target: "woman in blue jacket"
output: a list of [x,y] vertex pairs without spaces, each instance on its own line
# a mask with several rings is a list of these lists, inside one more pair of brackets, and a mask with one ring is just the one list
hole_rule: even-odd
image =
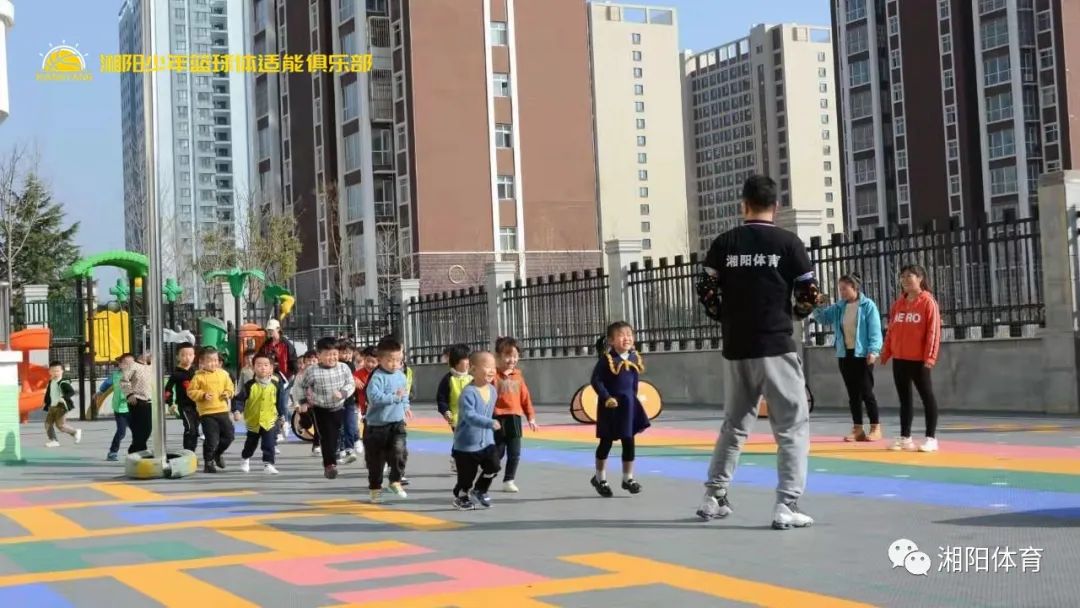
[[[823,295],[819,301],[820,307],[813,312],[813,318],[818,324],[834,326],[835,345],[840,371],[846,387],[854,426],[851,434],[845,437],[844,441],[879,441],[883,435],[879,419],[877,402],[873,390],[873,367],[879,356],[883,344],[880,314],[875,302],[861,293],[861,278],[856,272],[840,277],[838,284],[840,301],[826,307]],[[865,402],[870,424],[869,435],[864,431],[862,407]]]

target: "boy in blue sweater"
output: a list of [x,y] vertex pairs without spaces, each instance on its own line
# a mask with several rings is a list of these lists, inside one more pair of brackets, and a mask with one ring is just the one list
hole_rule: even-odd
[[[493,418],[497,392],[493,385],[496,374],[495,358],[490,352],[477,351],[469,357],[473,382],[465,387],[460,395],[457,422],[454,432],[453,455],[455,460],[458,479],[453,491],[454,497],[453,506],[461,511],[474,509],[473,499],[485,508],[492,506],[487,492],[501,467],[494,440],[494,431],[500,430],[500,423]],[[477,479],[478,469],[481,475]]]
[[392,337],[384,337],[378,344],[375,351],[380,365],[373,371],[366,387],[367,411],[363,433],[363,442],[368,473],[371,503],[378,503],[381,498],[385,464],[389,465],[390,492],[402,498],[408,497],[401,483],[406,457],[406,421],[412,419],[406,375],[402,372],[403,350],[401,343]]

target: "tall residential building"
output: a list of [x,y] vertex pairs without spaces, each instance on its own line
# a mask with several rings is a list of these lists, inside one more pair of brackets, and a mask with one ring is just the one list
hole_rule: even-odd
[[[234,238],[246,206],[237,203],[248,195],[247,98],[243,72],[216,72],[204,73],[164,70],[150,74],[157,92],[153,117],[145,121],[143,74],[125,73],[121,74],[121,98],[125,211],[125,241],[127,249],[145,252],[145,208],[147,160],[154,169],[155,192],[161,220],[164,277],[176,277],[186,296],[198,302],[203,283],[194,265],[206,234],[217,232]],[[245,22],[240,3],[223,0],[125,0],[119,14],[119,50],[121,54],[166,55],[219,55],[242,54]],[[152,44],[143,31],[143,11],[153,2],[154,34]],[[147,122],[155,145],[154,158],[148,160],[145,144]]]
[[1069,0],[947,0],[899,3],[894,0],[833,0],[832,13],[844,123],[843,137],[848,224],[851,228],[896,227],[916,228],[936,221],[940,227],[955,216],[961,224],[1028,216],[1036,205],[1039,174],[1073,167],[1080,152],[1080,137],[1076,133],[1080,111],[1080,86],[1067,75],[1080,67],[1080,47],[1064,34],[1080,29],[1080,2]]
[[796,232],[804,241],[844,231],[843,223],[837,105],[835,101],[831,36],[828,28],[793,24],[755,26],[746,37],[698,54],[687,52],[684,58],[687,143],[689,195],[696,250],[706,250],[715,237],[741,222],[741,188],[746,178],[755,173],[770,175],[781,186],[777,224]]
[[685,146],[683,136],[683,110],[678,28],[675,11],[671,8],[609,4],[594,2],[590,6],[590,38],[601,235],[603,241],[614,239],[641,240],[643,256],[657,258],[684,255],[689,251],[690,228],[687,215]]
[[0,0],[0,124],[9,114],[9,107],[7,75],[6,40],[7,30],[14,27],[14,8],[12,4],[9,0]]
[[488,262],[498,259],[517,261],[519,272],[531,277],[598,267],[602,262],[598,235],[594,139],[590,82],[587,4],[578,0],[390,0],[394,60],[395,140],[398,214],[404,275],[418,277],[423,293],[478,284]]

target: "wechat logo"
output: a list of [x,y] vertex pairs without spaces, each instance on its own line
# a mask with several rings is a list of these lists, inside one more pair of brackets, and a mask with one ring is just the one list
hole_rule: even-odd
[[902,567],[913,575],[921,575],[926,576],[931,568],[931,561],[929,556],[919,550],[915,542],[907,539],[898,539],[891,544],[888,550],[888,556],[893,568]]

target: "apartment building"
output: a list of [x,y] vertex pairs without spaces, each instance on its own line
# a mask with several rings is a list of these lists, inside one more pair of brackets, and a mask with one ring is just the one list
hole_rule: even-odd
[[1029,216],[1037,205],[1037,182],[1041,173],[1071,168],[1080,149],[1076,132],[1080,104],[1080,88],[1066,79],[1070,69],[1080,65],[1080,48],[1064,34],[1080,27],[1080,3],[1067,0],[943,0],[899,3],[895,0],[833,0],[833,28],[837,43],[837,80],[843,112],[844,171],[848,224],[853,228],[916,228],[935,222],[941,227],[953,217],[962,225]]
[[[151,74],[121,73],[121,109],[125,210],[125,245],[130,250],[145,252],[146,166],[155,167],[153,182],[161,221],[164,277],[176,277],[186,296],[200,303],[203,284],[195,266],[204,235],[215,232],[235,237],[237,224],[242,224],[245,206],[237,203],[248,190],[248,101],[244,74],[234,72],[200,73],[162,71]],[[241,4],[222,0],[125,0],[119,14],[119,50],[121,54],[171,55],[241,54],[244,47],[245,21]],[[143,78],[153,78],[157,93],[153,115],[146,121]],[[153,37],[143,31],[144,12],[153,2]],[[145,142],[148,128],[155,144],[154,159],[147,159]]]
[[683,136],[682,76],[676,12],[670,8],[592,2],[590,6],[590,36],[600,224],[602,240],[618,239],[641,240],[643,257],[656,259],[684,255],[689,251],[690,226],[687,215],[685,146]]
[[396,199],[403,276],[418,278],[424,294],[480,284],[486,263],[499,259],[516,262],[519,275],[536,276],[593,268],[602,265],[597,220],[597,190],[589,58],[587,5],[579,0],[389,0],[392,38]]
[[837,106],[834,85],[831,35],[828,28],[794,24],[756,25],[746,37],[700,53],[684,53],[684,97],[686,108],[687,179],[691,222],[694,227],[693,243],[697,250],[706,250],[713,239],[741,222],[741,187],[746,178],[758,172],[773,177],[781,187],[777,224],[797,233],[804,241],[844,231]]

